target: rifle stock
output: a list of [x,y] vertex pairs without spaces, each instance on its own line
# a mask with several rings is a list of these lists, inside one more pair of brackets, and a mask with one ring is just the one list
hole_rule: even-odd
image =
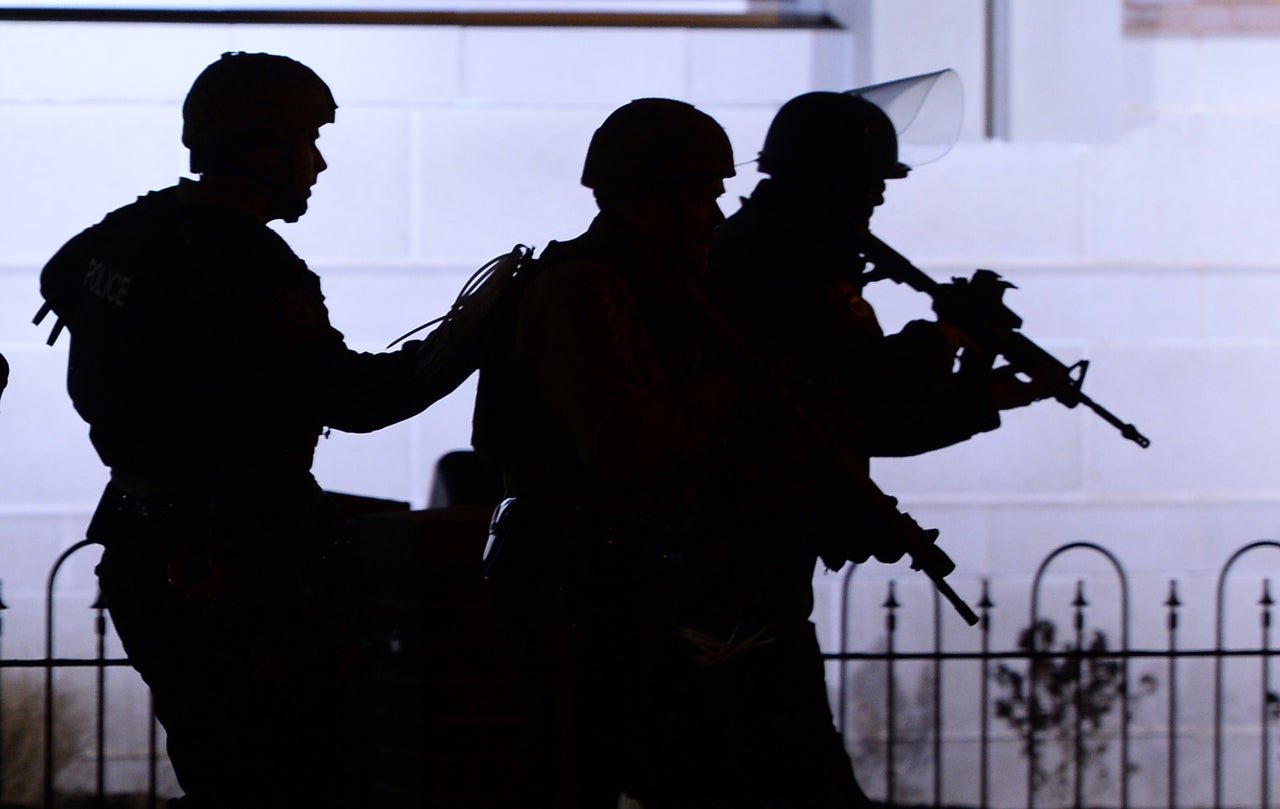
[[1015,371],[1045,385],[1054,398],[1068,408],[1084,405],[1120,431],[1122,436],[1144,448],[1150,446],[1150,440],[1139,432],[1134,425],[1123,421],[1082,392],[1081,387],[1089,365],[1088,360],[1081,360],[1071,366],[1066,365],[1020,332],[1022,319],[1002,302],[1002,293],[1012,285],[990,270],[978,269],[972,279],[955,278],[951,283],[939,283],[917,268],[906,258],[868,232],[863,255],[874,268],[867,276],[868,281],[888,279],[929,295],[939,320],[957,328],[984,350],[995,356],[1002,356]]

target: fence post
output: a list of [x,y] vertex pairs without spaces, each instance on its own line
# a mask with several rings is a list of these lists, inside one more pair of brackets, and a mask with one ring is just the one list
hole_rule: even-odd
[[1073,790],[1073,809],[1083,809],[1083,788],[1085,763],[1083,729],[1083,695],[1085,660],[1084,653],[1084,634],[1085,620],[1084,615],[1088,602],[1084,595],[1083,579],[1076,582],[1076,595],[1071,604],[1074,614],[1075,647],[1077,658],[1077,664],[1075,672],[1075,689],[1073,697],[1074,709],[1074,737],[1073,744],[1075,776]]
[[[0,666],[0,806],[4,805],[3,797],[5,785],[4,776],[4,760],[5,752],[3,740],[4,734],[3,708],[4,704],[3,695],[3,676],[6,670]],[[8,608],[0,598],[0,641],[3,637],[3,611]],[[0,660],[3,660],[2,648],[0,646]]]
[[896,709],[895,668],[895,648],[896,618],[895,611],[900,605],[895,596],[894,581],[890,580],[888,584],[888,594],[882,606],[886,611],[886,631],[887,635],[886,662],[886,719],[887,725],[886,750],[886,803],[893,805],[895,796],[895,785]]
[[942,647],[941,598],[936,588],[933,593],[934,658],[933,665],[933,693],[932,698],[933,720],[933,757],[934,765],[933,788],[933,806],[941,806],[943,771],[942,733],[943,721],[941,695],[943,685],[942,666]]
[[106,628],[105,603],[100,589],[91,608],[96,611],[94,624],[97,642],[96,661],[96,749],[95,778],[96,800],[99,806],[105,806],[105,713],[106,709],[105,672],[105,648]]
[[991,627],[990,612],[995,605],[989,594],[989,580],[983,578],[981,597],[977,605],[980,611],[981,643],[981,673],[980,696],[981,702],[980,725],[980,788],[979,809],[989,809],[989,746],[990,740],[989,725],[990,703],[990,664],[991,656],[990,643]]
[[1167,624],[1168,630],[1168,725],[1168,752],[1167,779],[1168,805],[1169,809],[1176,809],[1177,779],[1177,726],[1178,722],[1177,699],[1177,670],[1176,663],[1178,616],[1177,609],[1182,605],[1177,595],[1176,580],[1170,580],[1169,595],[1164,604],[1168,610]]
[[1269,805],[1269,773],[1270,753],[1268,719],[1269,699],[1271,695],[1270,688],[1269,661],[1270,654],[1269,645],[1273,600],[1270,594],[1269,579],[1264,579],[1262,595],[1258,603],[1262,607],[1261,622],[1261,665],[1262,691],[1260,725],[1261,729],[1261,808],[1266,809]]

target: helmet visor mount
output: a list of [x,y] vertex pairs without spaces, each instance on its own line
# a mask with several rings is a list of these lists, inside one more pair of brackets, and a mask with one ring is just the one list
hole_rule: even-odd
[[858,96],[876,105],[889,117],[897,134],[899,159],[902,164],[913,168],[936,161],[949,152],[959,138],[964,108],[963,84],[954,69],[945,69],[845,91],[849,95]]

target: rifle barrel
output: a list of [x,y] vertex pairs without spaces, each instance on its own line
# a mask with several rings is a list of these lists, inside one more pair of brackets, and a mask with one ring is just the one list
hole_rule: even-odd
[[938,592],[949,601],[960,616],[970,627],[979,624],[979,617],[972,609],[954,590],[942,577],[929,574]]
[[1148,438],[1141,434],[1133,424],[1124,422],[1105,408],[1098,404],[1086,395],[1082,393],[1077,393],[1079,401],[1103,419],[1117,428],[1126,439],[1133,441],[1143,448],[1149,447],[1151,442]]

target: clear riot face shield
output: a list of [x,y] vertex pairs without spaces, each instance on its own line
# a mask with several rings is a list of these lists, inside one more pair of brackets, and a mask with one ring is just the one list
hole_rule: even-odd
[[952,68],[844,91],[851,95],[859,96],[875,104],[887,115],[893,124],[898,138],[898,157],[901,162],[913,168],[938,160],[948,152],[958,140],[963,119],[964,105],[963,85],[957,73]]

